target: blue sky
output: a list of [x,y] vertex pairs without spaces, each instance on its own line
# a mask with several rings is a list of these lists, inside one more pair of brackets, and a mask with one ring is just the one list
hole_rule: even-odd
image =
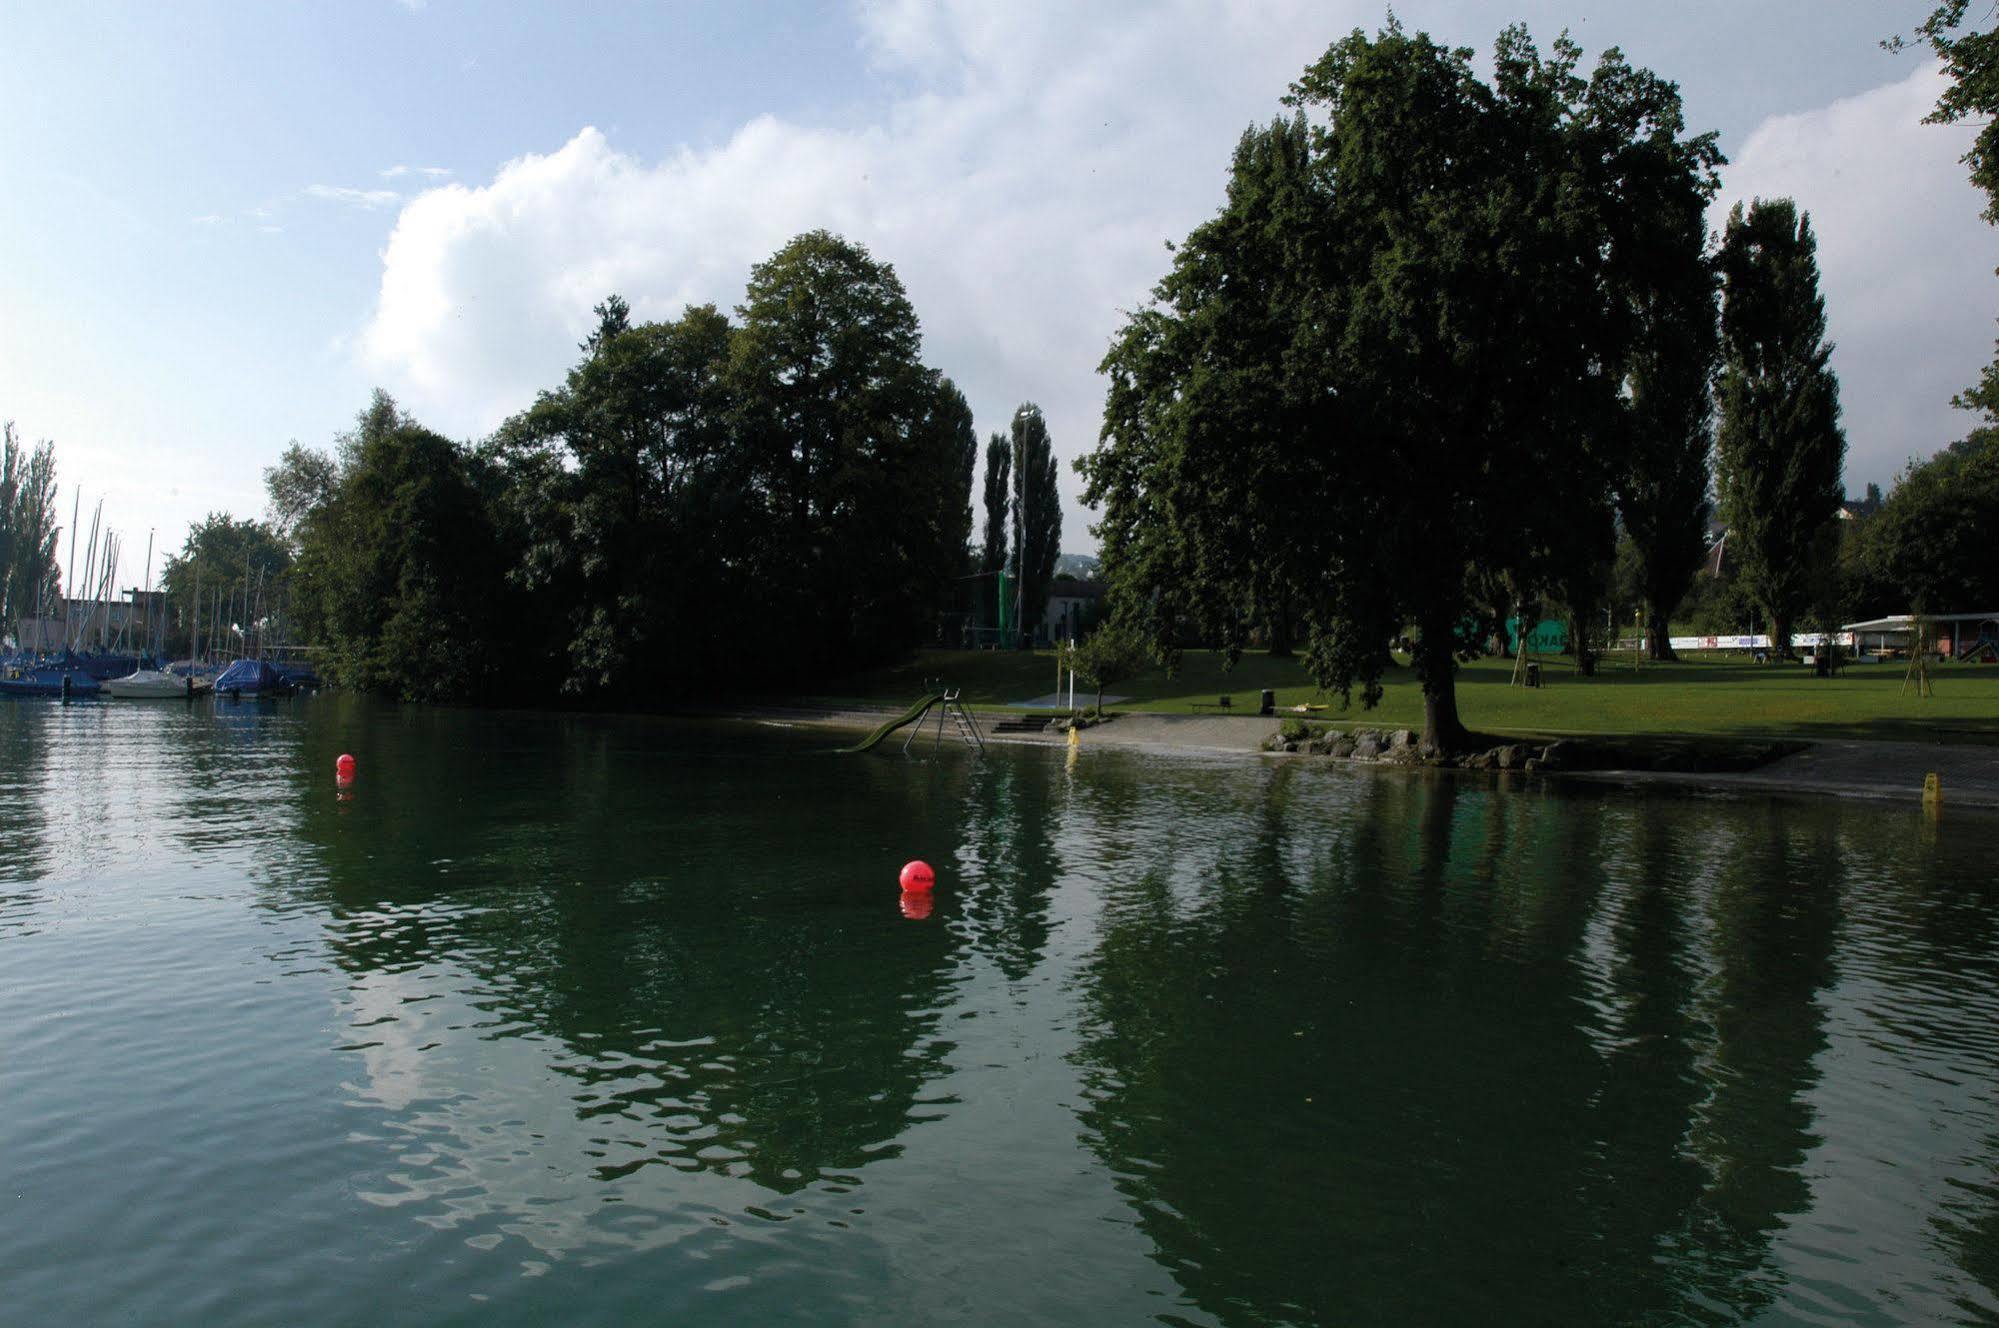
[[[1001,426],[1019,400],[1039,400],[1065,457],[1093,442],[1102,388],[1093,370],[1110,332],[1164,270],[1164,247],[1217,205],[1232,141],[1333,38],[1385,11],[1338,0],[1179,0],[1153,5],[974,4],[547,6],[359,0],[335,5],[11,5],[0,11],[9,129],[0,139],[0,416],[57,445],[65,509],[77,483],[137,560],[149,526],[171,547],[203,511],[260,512],[262,470],[289,440],[326,445],[381,384],[434,428],[471,439],[560,379],[597,299],[618,290],[645,316],[669,316],[690,298],[735,304],[750,264],[812,225],[841,230],[899,268],[926,328],[926,357],[965,386],[984,432]],[[1849,488],[1880,481],[1965,430],[1944,402],[1991,355],[1999,247],[1957,162],[1964,133],[1917,124],[1937,89],[1921,58],[1880,52],[1878,39],[1920,18],[1923,3],[1806,0],[1494,5],[1464,1],[1400,4],[1404,23],[1485,50],[1506,19],[1523,18],[1544,43],[1567,25],[1591,53],[1611,42],[1683,85],[1692,125],[1719,130],[1731,159],[1721,205],[1750,193],[1796,193],[1818,224],[1850,437]],[[1067,477],[1066,548],[1092,547]]]

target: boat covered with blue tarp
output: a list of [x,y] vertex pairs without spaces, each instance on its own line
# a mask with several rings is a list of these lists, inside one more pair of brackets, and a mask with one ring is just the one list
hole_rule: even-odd
[[246,659],[234,662],[215,679],[212,690],[219,696],[244,697],[286,695],[295,690],[294,684],[277,668],[268,661],[259,659]]

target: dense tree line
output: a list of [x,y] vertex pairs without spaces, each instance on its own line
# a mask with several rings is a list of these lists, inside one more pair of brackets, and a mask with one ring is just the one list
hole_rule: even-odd
[[693,306],[669,322],[635,323],[624,300],[608,298],[567,379],[474,447],[429,432],[380,393],[332,455],[294,447],[268,475],[274,526],[296,551],[288,582],[302,635],[327,648],[326,673],[344,684],[414,699],[454,696],[640,703],[791,679],[891,658],[923,640],[938,606],[968,567],[977,438],[969,405],[949,379],[921,362],[919,322],[893,269],[849,241],[822,231],[801,235],[754,269],[734,319],[711,306]]
[[1850,523],[1839,551],[1840,611],[1856,620],[1908,612],[1985,612],[1999,605],[1999,558],[1992,553],[1992,535],[1999,530],[1999,432],[1982,430],[1925,461],[1910,463],[1877,511]]

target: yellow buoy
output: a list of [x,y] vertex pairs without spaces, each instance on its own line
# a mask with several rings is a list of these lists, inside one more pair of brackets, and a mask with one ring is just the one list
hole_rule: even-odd
[[1926,810],[1933,815],[1939,811],[1942,799],[1940,779],[1938,773],[1930,772],[1926,777],[1923,794],[1923,804]]

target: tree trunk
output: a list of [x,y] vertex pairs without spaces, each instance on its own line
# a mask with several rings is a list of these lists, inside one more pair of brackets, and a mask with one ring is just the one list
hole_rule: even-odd
[[1585,678],[1594,678],[1597,673],[1599,654],[1592,635],[1600,607],[1594,597],[1585,597],[1578,593],[1572,594],[1570,611],[1567,621],[1570,650],[1576,662],[1578,675]]
[[1654,605],[1648,608],[1646,628],[1648,658],[1657,662],[1677,662],[1677,657],[1672,647],[1669,635],[1669,623],[1665,612]]
[[1773,613],[1770,637],[1772,657],[1780,662],[1790,658],[1790,650],[1792,627],[1792,618],[1788,613],[1780,617]]
[[1424,728],[1420,748],[1426,756],[1448,755],[1464,750],[1469,744],[1469,735],[1459,718],[1455,693],[1455,662],[1450,618],[1446,616],[1424,620],[1421,624],[1413,658],[1424,696]]
[[1279,606],[1272,615],[1268,626],[1269,634],[1268,655],[1275,657],[1291,657],[1294,653],[1294,637],[1290,607],[1288,603]]

